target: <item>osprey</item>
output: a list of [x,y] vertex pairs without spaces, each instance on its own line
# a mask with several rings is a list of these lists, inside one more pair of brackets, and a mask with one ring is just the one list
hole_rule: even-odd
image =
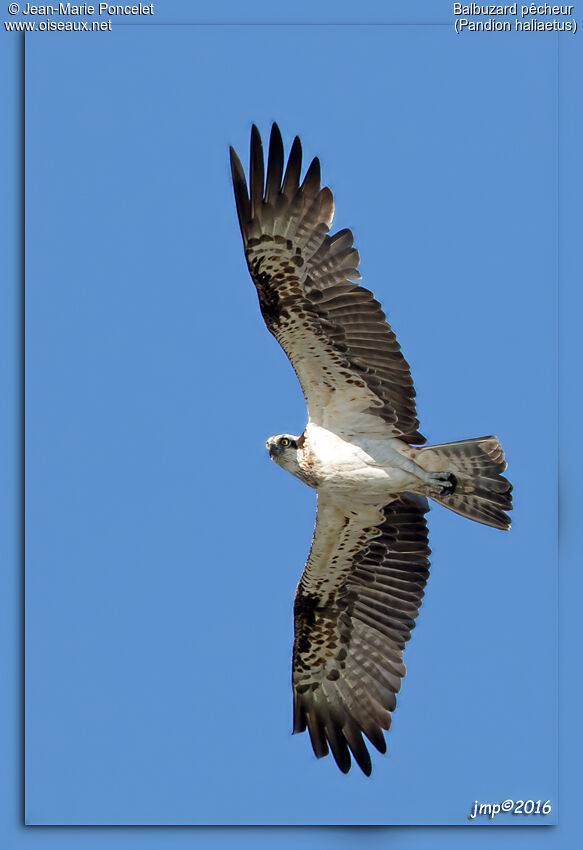
[[357,284],[359,256],[348,228],[328,236],[335,209],[330,188],[320,186],[320,161],[315,157],[300,184],[302,153],[299,137],[295,137],[284,173],[284,149],[277,124],[271,130],[266,176],[261,138],[255,125],[251,131],[249,191],[241,163],[232,147],[230,153],[235,200],[248,269],[256,287],[264,322],[287,354],[301,385],[308,409],[308,422],[301,436],[284,434],[268,438],[266,446],[273,461],[317,491],[317,514],[312,546],[295,595],[292,668],[293,733],[308,730],[315,755],[322,758],[330,749],[341,772],[351,769],[351,753],[365,775],[371,775],[371,759],[362,734],[382,753],[387,750],[383,730],[388,730],[405,669],[401,655],[417,616],[429,570],[427,525],[428,497],[463,516],[495,528],[508,529],[512,486],[501,474],[507,466],[497,437],[489,436],[428,447],[419,431],[410,369],[381,308],[371,292]]

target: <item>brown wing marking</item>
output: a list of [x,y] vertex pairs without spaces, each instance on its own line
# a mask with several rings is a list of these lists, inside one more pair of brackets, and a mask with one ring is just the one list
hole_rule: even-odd
[[[292,680],[294,699],[294,733],[308,729],[315,755],[322,758],[331,750],[339,768],[345,773],[350,769],[352,755],[365,774],[371,775],[371,759],[362,734],[381,752],[387,751],[383,730],[388,730],[405,669],[402,658],[403,648],[414,626],[429,571],[427,532],[425,514],[428,509],[427,500],[405,493],[384,507],[358,510],[329,503],[319,498],[318,513],[312,549],[296,593],[294,608],[295,634],[292,665]],[[374,515],[377,523],[369,524]]]
[[426,442],[419,432],[410,370],[380,305],[371,292],[354,282],[362,278],[357,269],[360,261],[350,229],[327,235],[334,216],[334,201],[330,188],[320,186],[320,164],[317,158],[312,161],[301,184],[302,149],[298,137],[294,140],[285,169],[283,144],[278,126],[272,126],[266,175],[260,134],[254,125],[251,135],[249,191],[241,162],[231,148],[231,166],[237,211],[249,270],[256,287],[262,314],[267,326],[285,350],[301,382],[311,419],[333,430],[371,430],[371,416],[390,426],[393,433],[413,445]]

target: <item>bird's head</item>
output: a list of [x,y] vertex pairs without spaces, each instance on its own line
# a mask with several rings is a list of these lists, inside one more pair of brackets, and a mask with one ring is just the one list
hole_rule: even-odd
[[297,474],[299,468],[297,456],[298,448],[298,437],[287,434],[282,434],[267,438],[266,447],[272,460],[280,466],[293,474]]

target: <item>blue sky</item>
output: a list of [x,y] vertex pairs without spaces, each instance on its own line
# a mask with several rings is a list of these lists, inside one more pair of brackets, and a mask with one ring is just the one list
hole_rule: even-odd
[[[28,647],[28,817],[35,822],[165,822],[219,809],[223,822],[239,808],[277,818],[284,794],[301,820],[317,815],[373,822],[401,813],[458,824],[474,797],[510,793],[552,775],[554,693],[553,575],[543,552],[549,526],[538,468],[532,469],[527,421],[546,434],[544,392],[553,393],[548,282],[552,265],[552,52],[547,41],[440,43],[406,34],[358,51],[350,74],[337,71],[342,41],[330,45],[329,87],[341,90],[325,102],[294,101],[294,89],[305,92],[294,66],[284,116],[244,89],[233,92],[211,63],[224,55],[206,35],[207,52],[174,32],[161,38],[124,33],[125,43],[29,42],[27,99],[29,175],[27,284],[29,471]],[[251,119],[265,132],[276,117],[288,142],[299,131],[309,154],[319,154],[337,201],[337,226],[352,226],[362,255],[365,280],[383,302],[414,370],[424,431],[434,441],[497,431],[511,460],[509,473],[522,494],[511,538],[467,523],[436,508],[430,516],[434,567],[419,624],[406,653],[409,671],[389,741],[389,759],[377,759],[373,781],[336,775],[334,765],[313,760],[305,736],[291,739],[289,685],[290,598],[309,544],[313,505],[308,491],[268,463],[262,452],[265,434],[303,426],[303,407],[290,367],[262,326],[241,256],[222,146],[245,147]],[[197,839],[189,832],[77,831],[15,830],[15,783],[2,774],[4,800],[13,806],[6,846],[88,844],[163,846]],[[508,313],[496,317],[506,356],[478,347],[493,331],[476,309],[469,327],[455,325],[455,346],[434,333],[432,318],[462,293],[474,307],[486,291],[502,300]],[[203,439],[217,447],[216,417],[235,426],[243,446],[234,483],[232,457],[193,458],[189,443]],[[576,518],[570,494],[576,466],[563,465],[563,595]],[[226,532],[221,487],[194,486],[223,459],[238,522]],[[16,322],[3,336],[2,373],[12,394]],[[577,128],[567,91],[563,101],[562,153],[566,163]],[[379,176],[379,146],[398,204],[372,191]],[[299,40],[278,34],[276,49],[323,51],[322,40]],[[273,515],[293,521],[284,552],[270,536]],[[18,602],[8,573],[3,624],[10,635]],[[355,116],[333,115],[343,87],[357,92]],[[573,233],[562,217],[562,270],[568,283]],[[350,843],[355,833],[302,833],[301,841]],[[6,422],[4,468],[14,474],[16,431]],[[567,289],[562,300],[563,340],[576,337]],[[563,205],[572,202],[578,173],[572,161],[562,185]],[[202,728],[192,723],[205,691],[214,697]],[[563,637],[573,618],[574,593],[562,597]],[[229,57],[249,47],[241,31],[233,31]],[[563,458],[576,435],[562,416]],[[218,609],[230,629],[222,646],[214,623]],[[244,688],[251,680],[262,704],[247,707]],[[215,192],[215,206],[200,208],[200,186]],[[2,230],[9,265],[15,220]],[[392,832],[401,848],[425,833]],[[562,56],[564,80],[574,71],[568,42]],[[18,61],[11,49],[3,54],[8,80]],[[16,765],[16,734],[8,733],[9,765]],[[216,70],[205,98],[200,68]],[[255,615],[260,587],[273,604]],[[5,316],[15,316],[17,299],[9,289]],[[563,387],[569,386],[570,365],[563,349]],[[213,250],[213,269],[200,271],[207,250]],[[386,842],[386,832],[367,833],[369,843]],[[209,396],[209,370],[222,389]],[[8,560],[14,557],[16,541],[6,534]],[[241,832],[256,845],[267,835]],[[490,365],[504,385],[491,383]],[[193,221],[204,236],[193,240]],[[201,113],[208,124],[200,140]],[[525,335],[540,330],[534,345]]]
[[[556,798],[556,78],[556,44],[550,40],[464,41],[445,28],[122,27],[106,39],[30,38],[27,47],[27,735],[26,766],[27,816],[30,823],[464,823],[475,798]],[[373,780],[339,774],[331,760],[315,762],[306,736],[291,737],[290,659],[293,593],[309,547],[315,495],[269,463],[263,445],[268,434],[302,430],[306,412],[290,365],[264,328],[243,260],[228,174],[227,145],[245,153],[251,120],[265,133],[277,118],[287,145],[300,133],[308,157],[318,154],[336,198],[336,226],[353,228],[365,282],[383,302],[414,372],[423,431],[433,443],[496,432],[507,453],[516,494],[515,524],[510,535],[479,527],[435,507],[430,516],[433,568],[423,608],[406,655],[408,672],[389,739],[389,757],[376,759]]]

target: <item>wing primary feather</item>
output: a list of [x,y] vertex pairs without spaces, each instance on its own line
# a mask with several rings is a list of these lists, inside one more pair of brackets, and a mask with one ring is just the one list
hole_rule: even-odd
[[284,161],[284,153],[282,137],[278,125],[274,123],[271,131],[269,148],[265,195],[265,202],[268,204],[273,201],[280,190],[282,180]]
[[340,727],[332,717],[328,717],[325,726],[325,732],[335,761],[340,770],[344,773],[348,773],[351,766],[351,760],[348,745]]
[[370,742],[381,754],[385,754],[387,750],[386,740],[379,726],[370,725],[363,729],[364,733]]
[[257,127],[253,123],[251,132],[250,151],[250,214],[251,220],[260,214],[261,207],[263,203],[264,183],[264,167],[263,148],[261,138]]
[[370,755],[363,740],[362,735],[357,726],[351,718],[349,718],[343,729],[343,732],[353,756],[358,765],[366,776],[370,776],[372,771],[372,765]]
[[305,176],[301,187],[304,194],[311,199],[316,197],[320,190],[321,171],[320,164],[318,157],[315,157],[312,161]]
[[321,719],[313,705],[306,712],[307,726],[313,750],[317,758],[325,757],[329,752],[326,736]]
[[306,708],[305,701],[301,695],[293,688],[293,725],[292,734],[299,733],[305,731],[307,723]]
[[246,180],[243,167],[234,149],[230,146],[230,160],[238,220],[244,242],[246,242],[246,226],[250,218],[250,204]]
[[301,171],[302,155],[302,149],[300,140],[297,135],[294,139],[289,156],[282,187],[282,192],[291,202],[299,188],[299,180]]

